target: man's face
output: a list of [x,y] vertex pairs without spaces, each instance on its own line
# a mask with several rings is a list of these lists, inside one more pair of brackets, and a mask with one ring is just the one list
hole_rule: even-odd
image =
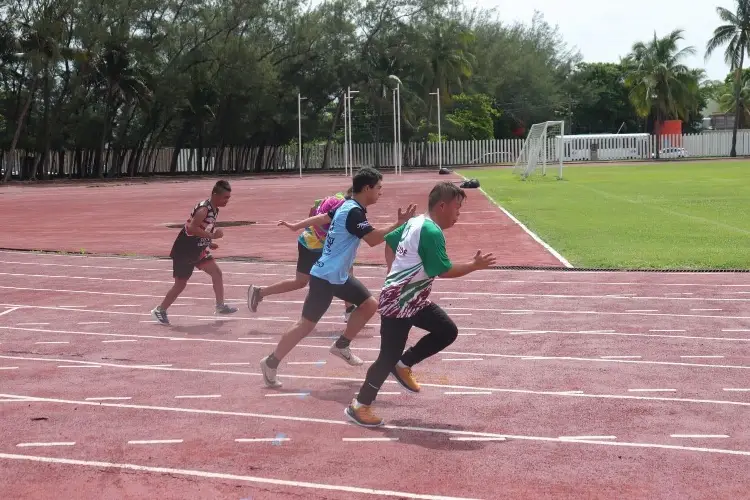
[[214,196],[216,204],[219,207],[225,207],[228,203],[230,199],[231,196],[231,192],[227,191],[223,191],[223,192],[215,194]]
[[382,194],[382,179],[373,187],[369,186],[365,187],[366,197],[366,201],[368,205],[375,204],[379,199]]

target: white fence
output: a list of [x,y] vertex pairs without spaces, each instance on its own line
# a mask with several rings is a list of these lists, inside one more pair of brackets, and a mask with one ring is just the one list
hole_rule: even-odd
[[[174,148],[164,148],[148,152],[126,151],[108,151],[105,157],[105,169],[110,175],[119,171],[119,175],[168,174],[175,160],[175,173],[203,172],[208,173],[242,173],[299,170],[297,145],[260,148],[242,147],[204,149],[202,168],[198,169],[198,153],[196,149],[182,149],[174,159]],[[474,165],[512,165],[518,157],[524,144],[523,138],[473,141],[450,141],[442,143],[411,143],[402,145],[402,163],[405,168],[434,167],[440,163],[445,166]],[[732,135],[731,131],[707,131],[699,134],[661,135],[660,158],[670,158],[685,156],[692,158],[729,157]],[[596,145],[596,155],[578,154],[577,161],[599,161],[644,160],[654,158],[657,150],[657,137],[649,136],[645,146],[625,150],[621,147],[609,146],[605,140]],[[386,170],[394,167],[394,143],[352,144],[352,163],[355,168],[371,166]],[[344,169],[344,151],[342,144],[330,144],[326,161],[326,144],[303,144],[303,170]],[[77,151],[64,151],[50,153],[48,174],[70,176],[75,172],[90,176],[93,172],[93,153]],[[39,160],[36,152],[16,151],[13,173],[17,176],[22,160],[28,173]],[[750,156],[750,129],[738,130],[737,156]],[[548,161],[555,161],[557,148],[553,139],[549,139]],[[10,159],[7,154],[3,154],[3,167]],[[679,153],[666,148],[680,148]],[[442,159],[438,154],[442,148]]]

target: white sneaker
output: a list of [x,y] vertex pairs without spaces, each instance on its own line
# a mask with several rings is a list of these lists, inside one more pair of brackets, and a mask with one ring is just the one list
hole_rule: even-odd
[[352,354],[349,347],[341,348],[336,347],[335,342],[329,350],[332,354],[342,359],[352,366],[358,366],[364,364],[363,360],[356,356],[357,355]]
[[265,385],[270,388],[280,388],[283,384],[277,380],[276,375],[277,369],[272,368],[268,366],[267,361],[268,357],[261,359],[260,366],[263,376]]

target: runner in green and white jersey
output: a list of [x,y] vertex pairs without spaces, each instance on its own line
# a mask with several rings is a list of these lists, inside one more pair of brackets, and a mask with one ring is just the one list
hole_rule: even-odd
[[[456,339],[458,331],[456,325],[442,309],[428,299],[435,277],[456,278],[493,265],[496,257],[478,251],[470,263],[453,265],[447,255],[443,230],[451,227],[457,222],[462,204],[466,197],[465,192],[453,183],[441,182],[429,194],[428,213],[411,219],[386,236],[386,260],[388,264],[388,274],[380,294],[378,311],[381,315],[381,347],[379,356],[369,369],[365,380],[357,396],[345,410],[346,415],[357,424],[369,427],[382,425],[383,420],[372,413],[371,406],[380,388],[390,373],[410,392],[419,392],[420,387],[412,375],[412,366],[443,350]],[[428,334],[420,339],[417,344],[404,352],[409,332],[413,326],[426,330]]]

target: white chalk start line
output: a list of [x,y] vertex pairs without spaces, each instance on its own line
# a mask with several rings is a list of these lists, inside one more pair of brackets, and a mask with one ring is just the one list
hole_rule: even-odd
[[43,447],[64,446],[72,446],[76,444],[75,442],[31,442],[29,443],[19,443],[15,446],[20,447]]

